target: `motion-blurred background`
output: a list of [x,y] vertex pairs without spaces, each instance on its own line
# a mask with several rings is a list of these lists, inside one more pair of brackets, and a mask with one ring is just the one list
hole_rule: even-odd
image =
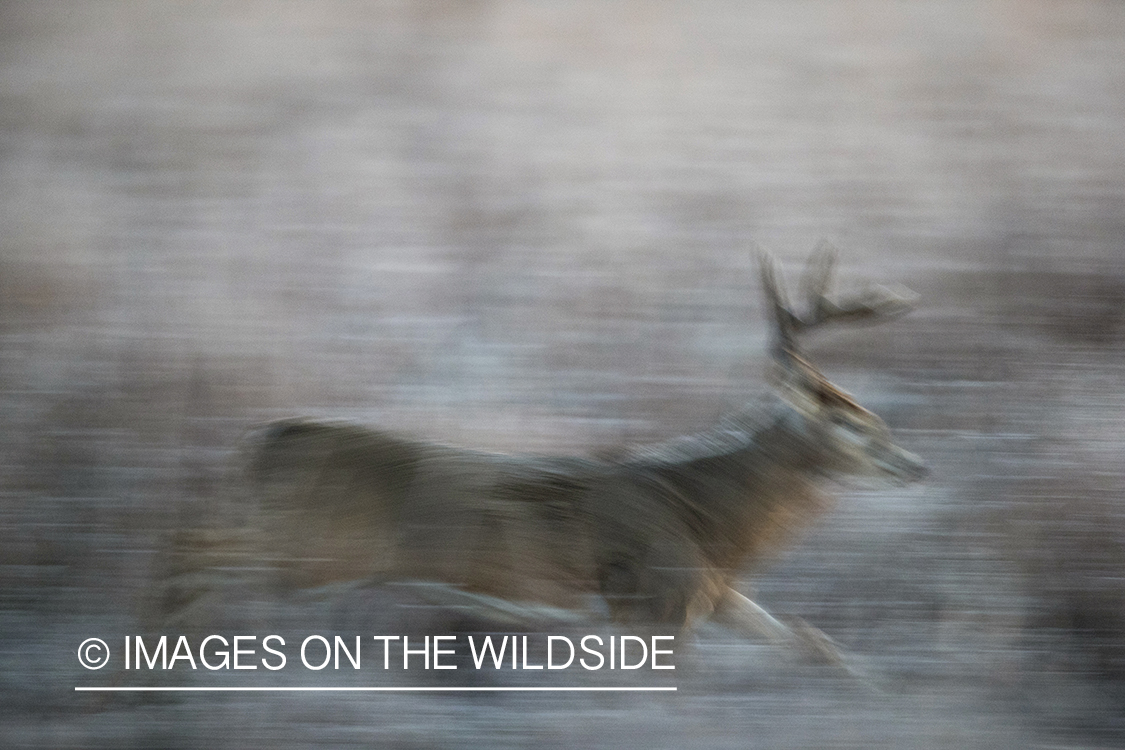
[[[0,10],[0,735],[8,747],[306,746],[464,747],[1100,747],[1122,741],[1125,717],[1125,433],[1125,3],[1010,0],[911,3],[634,0],[164,3],[90,2],[3,2]],[[801,615],[895,678],[883,695],[705,632],[673,696],[196,695],[179,702],[96,705],[71,691],[99,676],[79,668],[73,651],[84,637],[134,634],[164,538],[215,513],[238,437],[255,422],[292,414],[344,417],[446,442],[491,449],[573,453],[698,430],[764,389],[766,325],[751,252],[756,243],[777,253],[791,274],[822,237],[841,248],[841,286],[899,281],[923,295],[920,310],[886,327],[827,331],[808,346],[813,360],[889,423],[900,444],[926,457],[934,474],[919,488],[842,492],[837,510],[753,585],[771,611]]]

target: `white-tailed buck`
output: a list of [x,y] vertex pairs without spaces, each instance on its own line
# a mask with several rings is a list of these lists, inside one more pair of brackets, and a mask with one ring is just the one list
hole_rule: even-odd
[[774,325],[771,356],[775,364],[776,396],[730,417],[708,432],[607,459],[489,454],[418,441],[351,424],[294,419],[270,424],[250,437],[249,486],[255,503],[252,520],[262,559],[270,558],[284,587],[310,587],[345,581],[430,582],[433,597],[473,604],[497,614],[557,608],[582,608],[591,594],[603,596],[613,621],[685,631],[706,618],[751,636],[786,643],[832,661],[837,656],[825,637],[803,623],[783,625],[731,586],[825,507],[821,485],[839,475],[869,475],[900,482],[915,480],[925,472],[920,459],[893,444],[883,422],[830,382],[802,356],[797,341],[801,333],[832,321],[885,318],[909,309],[905,297],[882,289],[835,303],[826,296],[834,258],[830,251],[815,255],[802,285],[809,301],[801,314],[788,305],[770,258],[761,256],[761,274]]

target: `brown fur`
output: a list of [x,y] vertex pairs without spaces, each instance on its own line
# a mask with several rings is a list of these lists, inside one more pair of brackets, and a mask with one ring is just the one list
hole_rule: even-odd
[[[688,626],[691,613],[705,614],[713,608],[735,575],[782,543],[825,506],[808,473],[816,465],[815,446],[800,445],[778,417],[747,430],[699,436],[691,446],[675,446],[613,462],[579,458],[544,458],[485,454],[402,439],[353,425],[294,420],[273,424],[258,439],[249,479],[260,502],[261,520],[286,580],[301,587],[354,579],[409,579],[442,581],[480,594],[563,607],[577,606],[583,593],[602,593],[617,617]],[[777,449],[763,449],[763,441],[773,441]]]

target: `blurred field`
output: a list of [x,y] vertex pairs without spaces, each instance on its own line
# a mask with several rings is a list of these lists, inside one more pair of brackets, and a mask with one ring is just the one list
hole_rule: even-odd
[[[1125,741],[1125,355],[1125,5],[1114,2],[514,2],[401,2],[0,3],[0,593],[0,744],[15,747],[236,747],[346,745],[393,747],[1109,747]],[[766,608],[807,618],[887,675],[892,687],[881,695],[716,632],[703,633],[671,696],[196,695],[175,703],[124,701],[99,707],[71,689],[101,680],[75,663],[78,642],[139,632],[167,535],[229,513],[223,491],[239,435],[261,420],[296,414],[342,417],[478,448],[565,453],[659,439],[703,427],[764,388],[766,328],[751,252],[755,242],[776,252],[792,271],[821,237],[841,247],[843,285],[899,281],[923,295],[920,310],[886,327],[826,332],[808,348],[827,374],[886,419],[902,445],[926,457],[934,473],[918,488],[842,491],[837,510],[753,585]],[[341,596],[321,606],[249,589],[232,598],[231,618],[271,617],[304,631],[395,622],[386,607]]]

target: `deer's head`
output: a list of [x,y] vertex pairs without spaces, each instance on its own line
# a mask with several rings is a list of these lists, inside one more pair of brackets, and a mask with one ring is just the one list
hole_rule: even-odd
[[800,314],[789,305],[772,258],[763,252],[760,257],[762,281],[774,323],[770,354],[774,362],[774,379],[781,396],[792,408],[791,417],[807,451],[815,456],[815,463],[827,473],[876,477],[895,482],[910,482],[928,473],[920,458],[892,443],[887,427],[880,418],[857,403],[852,396],[833,384],[801,353],[797,338],[804,332],[832,321],[867,321],[893,318],[911,309],[914,295],[907,291],[875,287],[853,298],[833,302],[827,295],[835,262],[835,251],[824,245],[811,258],[801,284],[807,308]]

